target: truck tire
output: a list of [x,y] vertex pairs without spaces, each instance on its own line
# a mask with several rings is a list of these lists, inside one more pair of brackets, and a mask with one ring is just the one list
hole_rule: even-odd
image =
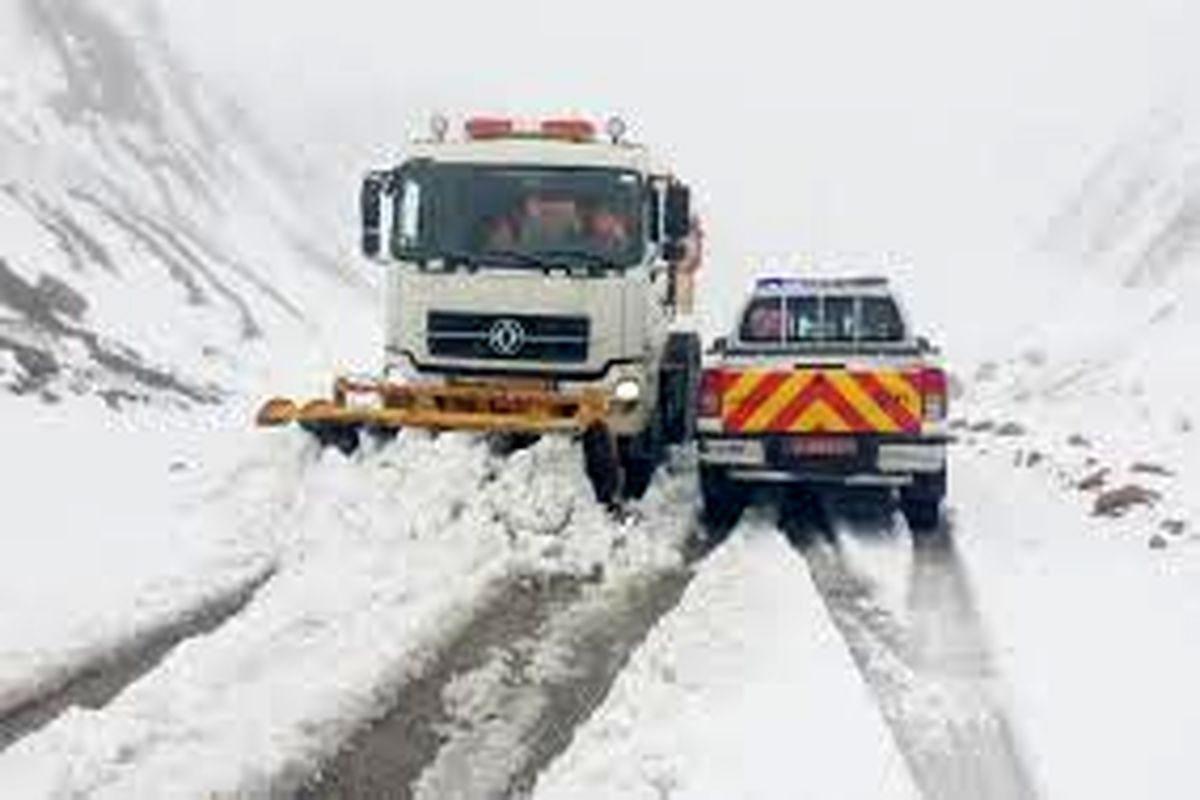
[[347,424],[327,422],[309,422],[300,424],[303,429],[317,440],[322,448],[335,447],[344,455],[348,457],[353,455],[360,447],[360,426],[356,424]]
[[718,540],[724,539],[737,522],[745,508],[748,497],[748,489],[731,479],[725,468],[701,465],[700,470],[700,483],[702,506],[702,521],[707,529],[711,539]]
[[935,531],[940,527],[942,505],[947,489],[947,472],[943,470],[936,473],[916,475],[912,485],[901,489],[900,494],[901,508],[908,522],[910,528],[915,535],[925,535]]
[[698,334],[687,332],[676,332],[669,335],[665,348],[660,376],[660,393],[659,403],[663,410],[665,440],[667,444],[677,445],[690,441],[694,435],[696,412],[695,402],[701,363],[701,343]]
[[621,467],[615,440],[605,425],[595,425],[584,432],[582,439],[585,472],[592,486],[597,502],[609,507],[615,503],[621,483]]
[[622,496],[628,499],[641,499],[647,491],[657,469],[665,458],[665,443],[663,439],[663,410],[660,406],[649,425],[641,433],[631,437],[621,437],[618,442],[618,450],[622,472]]

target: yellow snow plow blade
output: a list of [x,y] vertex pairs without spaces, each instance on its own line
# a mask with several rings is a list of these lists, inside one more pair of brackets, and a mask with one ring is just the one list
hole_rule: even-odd
[[358,381],[341,378],[335,382],[333,398],[313,400],[301,404],[287,398],[277,398],[267,401],[258,412],[257,424],[266,428],[293,423],[316,425],[363,425],[385,428],[415,427],[432,429],[543,433],[582,431],[604,420],[608,410],[608,401],[605,393],[595,390],[563,392],[542,388],[517,387],[498,384],[403,385]]

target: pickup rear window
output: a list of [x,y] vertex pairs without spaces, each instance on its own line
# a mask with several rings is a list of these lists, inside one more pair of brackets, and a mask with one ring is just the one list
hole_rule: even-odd
[[905,333],[901,316],[895,302],[890,297],[875,295],[840,295],[804,295],[785,297],[761,297],[752,301],[745,311],[739,332],[741,341],[755,344],[816,343],[820,342],[891,343],[904,341]]

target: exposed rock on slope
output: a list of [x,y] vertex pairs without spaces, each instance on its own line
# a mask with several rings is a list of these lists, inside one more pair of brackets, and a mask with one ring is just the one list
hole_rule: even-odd
[[172,55],[155,5],[150,0],[113,4],[92,0],[18,0],[0,9],[0,388],[51,399],[68,394],[98,394],[112,401],[135,399],[188,403],[214,400],[235,383],[246,361],[270,353],[275,343],[317,330],[324,309],[362,289],[336,262],[332,241],[301,202],[305,193],[234,106],[214,96]]

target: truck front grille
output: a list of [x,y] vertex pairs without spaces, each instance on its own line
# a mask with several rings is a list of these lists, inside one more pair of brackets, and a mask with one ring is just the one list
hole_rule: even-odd
[[587,362],[590,324],[586,317],[503,314],[482,314],[434,311],[429,313],[427,319],[428,350],[432,356],[486,360],[548,362],[555,363],[578,363]]

